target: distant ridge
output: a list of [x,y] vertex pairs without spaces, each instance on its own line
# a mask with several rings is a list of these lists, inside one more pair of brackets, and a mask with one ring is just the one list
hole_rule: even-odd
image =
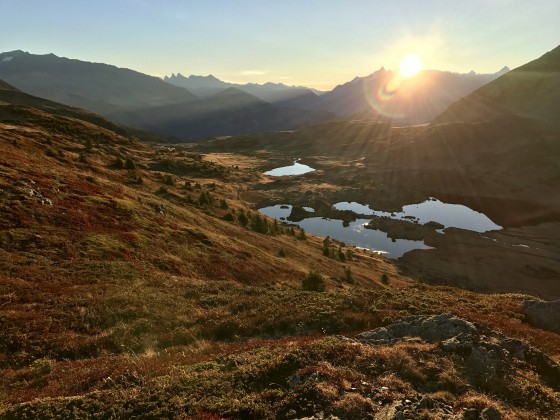
[[241,84],[225,82],[212,75],[205,76],[191,75],[186,77],[180,73],[169,76],[165,76],[164,80],[177,86],[184,87],[199,96],[204,97],[212,96],[219,92],[228,88],[235,88],[255,96],[264,101],[273,104],[288,107],[307,107],[318,102],[319,98],[318,94],[322,94],[323,92],[301,86],[291,86],[281,83],[273,83],[269,82],[262,84],[253,83]]
[[0,79],[28,93],[69,105],[81,107],[104,115],[108,112],[121,109],[170,104],[196,100],[196,96],[187,90],[167,83],[156,77],[149,76],[135,71],[99,63],[94,63],[59,57],[53,54],[36,55],[18,50],[0,54]]

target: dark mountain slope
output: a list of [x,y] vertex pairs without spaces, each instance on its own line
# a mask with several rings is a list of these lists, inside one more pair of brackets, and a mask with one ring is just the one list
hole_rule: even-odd
[[509,115],[515,115],[534,118],[553,124],[560,124],[558,117],[560,113],[560,46],[537,59],[513,70],[455,103],[433,121],[437,123],[458,121],[463,122],[476,122]]
[[115,113],[109,116],[112,120],[127,125],[141,128],[159,133],[165,136],[172,137],[181,141],[202,139],[210,137],[229,135],[238,135],[266,131],[290,130],[301,126],[320,122],[329,119],[331,115],[324,112],[305,111],[274,106],[236,88],[229,88],[211,97],[201,100],[134,111]]
[[138,72],[109,65],[59,57],[53,54],[43,55],[36,55],[21,51],[13,51],[0,54],[0,78],[20,89],[31,94],[66,104],[81,107],[105,115],[111,110],[171,104],[197,99],[194,95],[185,89],[167,83],[156,77],[152,77]]
[[127,130],[111,122],[100,116],[82,109],[72,107],[27,94],[0,80],[0,119],[5,120],[19,120],[23,118],[21,114],[21,107],[32,108],[44,111],[54,115],[66,117],[87,122],[111,131],[117,134],[127,136]]

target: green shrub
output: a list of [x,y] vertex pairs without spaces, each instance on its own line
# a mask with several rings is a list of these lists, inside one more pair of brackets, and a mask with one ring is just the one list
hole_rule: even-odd
[[381,277],[381,282],[386,285],[390,283],[390,279],[388,275],[385,273],[383,273]]
[[321,275],[314,271],[310,271],[304,278],[302,281],[302,286],[303,290],[321,292],[325,291],[326,287],[325,281]]
[[282,248],[281,247],[277,255],[281,258],[285,258],[286,256],[285,250]]
[[346,258],[345,254],[342,249],[342,246],[339,246],[339,248],[337,252],[338,254],[338,259],[342,262],[346,262]]
[[175,186],[175,180],[173,176],[168,174],[164,176],[163,180],[164,184],[171,186]]
[[133,170],[136,169],[136,166],[134,161],[129,157],[127,157],[125,162],[124,167],[129,170]]
[[344,274],[344,281],[350,284],[354,284],[354,280],[350,267],[345,267]]
[[249,221],[246,215],[242,212],[238,215],[238,220],[240,224],[244,227],[246,227]]
[[223,220],[230,222],[233,222],[234,220],[234,216],[232,214],[228,212],[227,214],[223,216]]
[[119,157],[117,157],[114,162],[113,165],[114,168],[117,169],[122,169],[124,168],[124,164],[123,160]]

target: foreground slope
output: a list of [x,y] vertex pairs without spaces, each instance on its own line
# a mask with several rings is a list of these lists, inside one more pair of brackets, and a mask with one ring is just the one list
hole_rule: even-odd
[[[560,346],[558,335],[529,327],[521,310],[522,295],[482,295],[450,288],[424,286],[399,275],[393,265],[382,257],[337,243],[327,258],[320,239],[258,217],[239,197],[248,195],[247,184],[261,179],[253,159],[237,155],[205,156],[168,147],[150,147],[87,121],[4,102],[0,103],[0,370],[0,418],[94,417],[291,418],[323,412],[345,418],[383,415],[412,400],[414,411],[460,417],[466,409],[480,411],[492,407],[505,415],[521,418],[552,418],[560,408],[555,362]],[[416,340],[396,337],[397,342],[385,343],[361,337],[349,340],[332,334],[354,335],[358,332],[387,325],[406,316],[435,315],[432,321],[464,324],[481,343],[474,344],[467,359],[461,350],[445,350],[413,328],[424,317],[402,320]],[[326,292],[303,291],[300,280],[313,268],[325,276]],[[496,353],[491,344],[507,341],[533,358]],[[490,354],[488,365],[475,356],[485,351]],[[439,314],[450,311],[464,321]],[[531,347],[505,337],[527,340]]]
[[532,118],[557,125],[560,111],[560,45],[541,57],[517,68],[460,100],[436,118],[435,122],[476,122],[489,120],[494,118],[513,115]]

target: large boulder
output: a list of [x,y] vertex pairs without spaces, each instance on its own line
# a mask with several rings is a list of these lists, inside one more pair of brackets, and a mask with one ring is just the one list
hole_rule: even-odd
[[534,326],[549,331],[560,333],[560,300],[546,302],[542,301],[529,300],[523,302],[523,310],[529,323]]
[[386,327],[379,328],[358,335],[353,339],[368,345],[395,345],[411,338],[419,338],[425,342],[438,344],[443,351],[457,354],[464,358],[467,374],[473,377],[499,377],[519,363],[529,363],[537,373],[543,377],[554,389],[560,390],[560,365],[539,350],[518,339],[509,337],[450,314],[422,315],[405,317]]

